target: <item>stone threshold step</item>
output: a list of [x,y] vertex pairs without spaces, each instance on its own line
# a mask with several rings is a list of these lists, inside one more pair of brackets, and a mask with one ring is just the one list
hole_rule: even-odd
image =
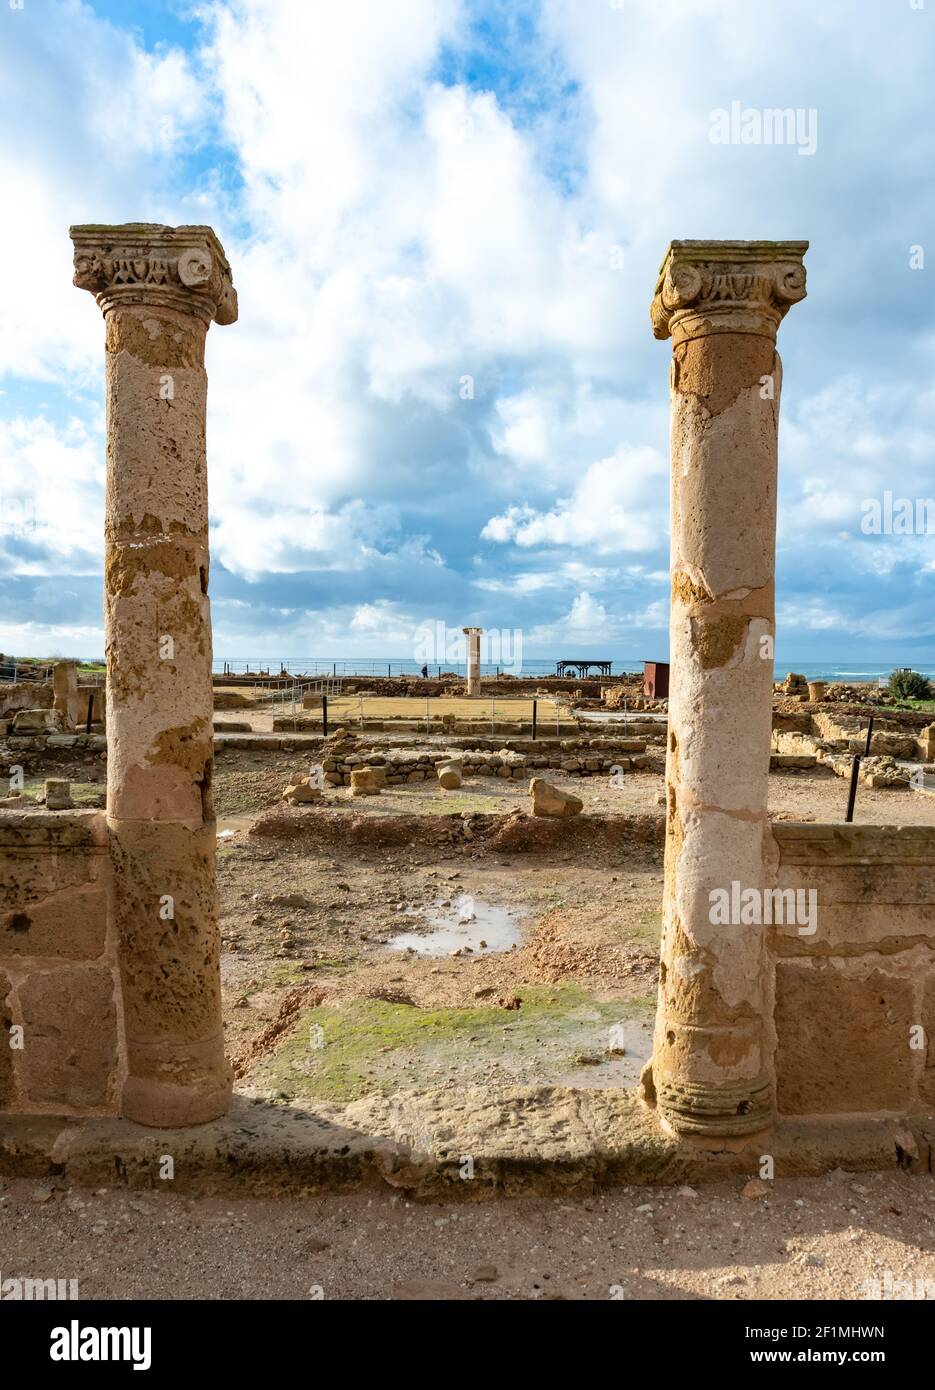
[[171,1190],[189,1193],[298,1194],[387,1184],[414,1197],[479,1198],[528,1193],[583,1192],[602,1184],[682,1184],[758,1175],[762,1152],[774,1155],[776,1177],[820,1174],[841,1167],[853,1172],[898,1169],[930,1173],[935,1116],[851,1115],[784,1119],[769,1133],[711,1152],[666,1137],[632,1090],[541,1086],[427,1091],[368,1097],[342,1107],[313,1103],[305,1107],[237,1095],[227,1116],[216,1122],[186,1129],[150,1129],[115,1117],[75,1118],[24,1114],[0,1116],[0,1175],[46,1179],[68,1186],[161,1189],[166,1154],[174,1160]]

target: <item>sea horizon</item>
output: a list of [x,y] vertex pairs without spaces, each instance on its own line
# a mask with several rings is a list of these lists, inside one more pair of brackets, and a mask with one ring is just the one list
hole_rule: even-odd
[[[212,664],[212,674],[240,676],[247,674],[277,676],[284,668],[290,675],[319,678],[419,676],[424,663],[414,659],[371,657],[264,657],[214,657]],[[793,661],[774,661],[774,681],[781,681],[787,673],[794,672],[813,680],[842,683],[884,682],[901,664],[935,681],[935,658],[918,663],[834,661]],[[524,660],[520,663],[481,663],[482,677],[512,676],[518,679],[555,676],[557,661],[573,658]],[[633,658],[612,660],[608,679],[642,673],[643,661]],[[428,662],[427,667],[431,679],[443,674],[466,677],[466,662]],[[68,656],[57,654],[43,660],[75,660],[84,664],[103,664],[103,656]]]

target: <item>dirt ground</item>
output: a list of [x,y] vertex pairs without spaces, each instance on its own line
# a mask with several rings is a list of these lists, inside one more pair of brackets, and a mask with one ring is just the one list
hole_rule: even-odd
[[[241,1086],[255,1095],[345,1101],[375,1090],[506,1081],[594,1085],[632,1084],[648,1054],[655,992],[662,877],[662,846],[635,844],[616,849],[612,861],[595,850],[491,856],[459,844],[441,858],[427,846],[349,848],[252,836],[249,831],[260,809],[278,804],[287,774],[297,769],[296,755],[226,749],[217,760],[215,785],[220,830],[219,871],[226,1027]],[[356,817],[460,815],[528,808],[524,783],[478,777],[453,794],[432,783],[404,784],[372,798],[352,798],[345,788],[326,790],[326,804]],[[776,772],[770,778],[770,810],[777,819],[822,821],[843,820],[848,784],[822,769]],[[616,786],[607,778],[576,778],[548,773],[549,780],[582,797],[586,812],[662,815],[662,751],[657,749],[655,769],[629,774]],[[935,798],[913,792],[860,788],[857,817],[863,821],[935,823]]]
[[3,1276],[77,1279],[81,1299],[628,1300],[723,1299],[873,1300],[875,1296],[935,1297],[935,1179],[889,1173],[852,1175],[839,1170],[820,1179],[775,1181],[764,1196],[744,1197],[741,1183],[677,1189],[621,1188],[582,1198],[520,1198],[498,1202],[414,1204],[390,1192],[279,1200],[191,1199],[165,1192],[71,1191],[44,1183],[0,1180],[0,1246]]

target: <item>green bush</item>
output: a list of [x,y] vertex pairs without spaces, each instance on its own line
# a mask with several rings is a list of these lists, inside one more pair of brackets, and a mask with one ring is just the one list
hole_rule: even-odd
[[908,668],[899,668],[894,670],[889,679],[888,689],[890,694],[900,699],[915,699],[924,700],[932,698],[932,686],[928,679],[919,673]]

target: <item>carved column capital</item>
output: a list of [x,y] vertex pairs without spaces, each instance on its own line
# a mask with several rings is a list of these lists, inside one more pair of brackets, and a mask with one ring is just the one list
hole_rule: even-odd
[[674,345],[713,333],[749,333],[774,338],[779,324],[791,305],[805,297],[806,274],[803,261],[808,241],[758,242],[732,241],[671,241],[660,270],[650,311],[654,335],[662,340],[671,336]]
[[171,308],[197,317],[206,323],[229,324],[237,320],[237,296],[226,256],[214,231],[208,226],[181,226],[176,228],[155,224],[134,223],[114,226],[88,225],[73,226],[69,231],[74,245],[74,285],[93,293],[104,315],[121,304]]

